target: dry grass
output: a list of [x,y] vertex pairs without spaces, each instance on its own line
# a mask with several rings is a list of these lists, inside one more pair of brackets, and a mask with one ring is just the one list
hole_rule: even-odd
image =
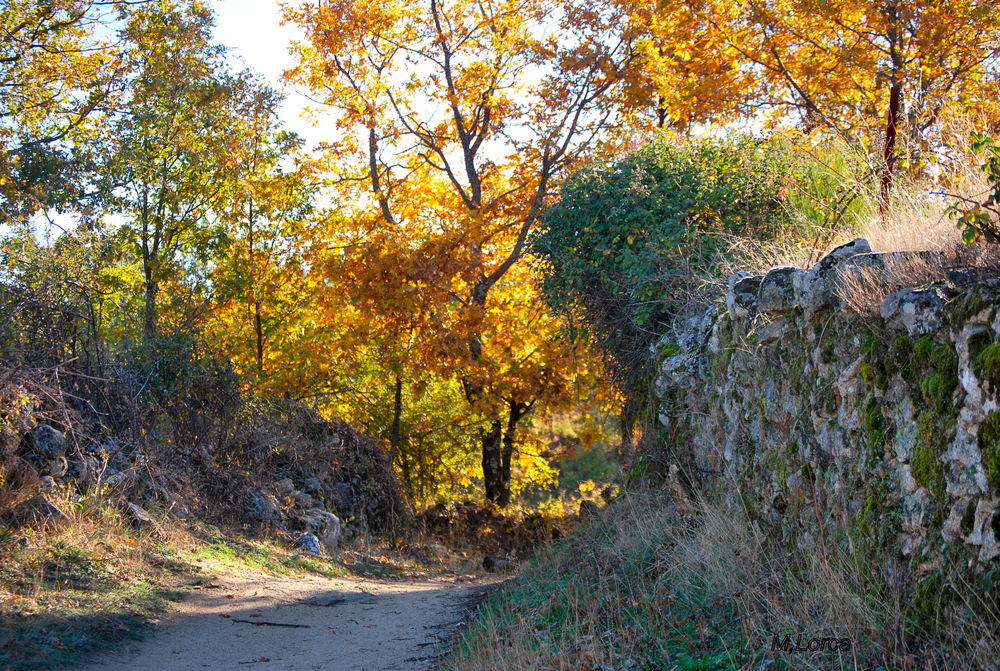
[[950,271],[975,271],[969,275],[969,279],[980,279],[989,274],[994,274],[1000,266],[1000,247],[980,242],[969,247],[958,242],[949,248],[918,252],[899,252],[884,257],[885,268],[862,267],[838,275],[837,294],[851,310],[864,317],[876,317],[883,302],[890,294],[905,288],[916,288],[946,279]]
[[[633,494],[611,506],[601,519],[558,547],[542,553],[522,575],[503,588],[485,607],[445,668],[451,671],[505,671],[509,669],[588,669],[604,671],[634,669],[909,669],[925,671],[955,668],[954,659],[964,659],[962,669],[996,670],[997,662],[987,651],[999,649],[997,623],[971,615],[931,634],[914,630],[913,616],[900,589],[892,587],[876,569],[830,547],[811,546],[808,537],[799,538],[799,550],[791,551],[768,537],[740,511],[702,502],[695,516],[683,520],[661,494]],[[851,651],[783,652],[772,650],[772,636],[850,638]]]
[[[949,207],[959,198],[982,199],[988,184],[978,166],[979,159],[970,155],[964,155],[937,165],[935,177],[910,178],[898,175],[889,209],[883,217],[878,211],[878,176],[869,169],[860,169],[874,159],[853,153],[850,149],[842,147],[830,155],[811,154],[801,149],[809,161],[835,178],[839,184],[838,194],[827,194],[822,205],[809,199],[817,200],[815,194],[798,198],[817,209],[810,221],[790,203],[792,219],[802,222],[801,231],[791,231],[784,237],[763,242],[751,239],[735,238],[730,241],[725,270],[732,272],[740,270],[761,273],[777,266],[809,267],[834,247],[858,237],[867,238],[874,252],[931,251],[951,251],[961,245],[961,230],[949,216]],[[856,211],[847,216],[838,208],[843,202],[842,194],[849,194],[857,204]],[[822,224],[814,219],[827,208]]]
[[95,498],[80,499],[56,492],[50,499],[68,518],[35,530],[24,528],[16,532],[0,527],[0,669],[56,668],[78,664],[82,654],[140,634],[146,620],[164,607],[166,602],[179,597],[174,588],[182,575],[189,575],[194,569],[165,550],[174,532],[133,529],[118,510]]

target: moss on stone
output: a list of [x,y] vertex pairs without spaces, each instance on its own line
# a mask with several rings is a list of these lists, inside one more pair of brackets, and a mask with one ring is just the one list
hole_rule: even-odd
[[870,456],[867,466],[872,467],[874,459],[879,459],[883,456],[887,425],[886,419],[879,400],[872,394],[867,399],[863,408],[862,416],[865,429],[865,436]]
[[954,392],[958,384],[957,378],[947,377],[938,373],[933,373],[921,380],[920,387],[922,392],[928,404],[942,411],[947,410]]
[[904,380],[911,381],[912,375],[913,343],[907,335],[899,335],[890,346],[886,356],[886,367],[891,371],[897,372]]
[[804,482],[807,482],[811,484],[815,484],[815,475],[811,465],[809,462],[804,462],[800,470],[800,474]]
[[992,344],[983,348],[976,357],[974,361],[974,371],[979,379],[984,381],[988,381],[994,391],[1000,389],[1000,344]]
[[668,340],[662,343],[659,348],[659,355],[661,361],[669,358],[677,354],[681,351],[681,347],[677,343]]
[[792,438],[789,442],[786,451],[787,457],[795,457],[798,455],[798,451],[799,445],[798,438]]
[[988,331],[983,330],[969,336],[966,342],[970,360],[973,364],[973,368],[976,369],[976,360],[985,348],[992,344],[992,338]]
[[931,491],[936,497],[943,497],[946,485],[944,465],[941,460],[954,429],[954,420],[948,420],[935,412],[927,412],[918,417],[918,443],[914,448],[910,463],[913,476],[917,483]]
[[920,386],[922,391],[929,402],[936,402],[942,395],[945,383],[941,375],[933,374],[922,380]]
[[939,345],[932,351],[931,362],[932,370],[948,379],[957,379],[958,370],[958,358],[952,347],[948,345]]
[[836,329],[831,327],[829,320],[821,328],[819,334],[819,359],[821,363],[830,363],[834,360],[837,342]]
[[862,379],[868,383],[877,386],[878,377],[878,371],[866,355],[859,364],[859,373]]
[[957,358],[951,346],[936,342],[929,335],[920,338],[914,348],[914,361],[921,369],[930,373],[936,373],[946,377],[957,377]]
[[895,371],[888,366],[887,352],[881,341],[872,333],[862,341],[861,351],[863,355],[859,367],[859,375],[869,384],[879,389],[887,389]]
[[787,489],[787,482],[789,473],[788,470],[788,465],[786,461],[782,459],[778,459],[776,462],[775,474],[778,482],[782,490]]
[[916,360],[921,366],[927,360],[934,345],[934,340],[928,334],[918,339],[914,346],[913,351]]
[[995,299],[987,294],[986,287],[980,284],[958,299],[950,302],[947,306],[947,319],[951,325],[960,327],[984,310],[990,308],[994,303]]
[[866,486],[862,506],[851,526],[849,532],[854,548],[854,554],[860,570],[884,559],[895,544],[898,522],[888,502],[892,485],[884,476],[870,480]]
[[959,383],[958,376],[958,358],[952,346],[934,341],[931,337],[925,336],[917,340],[913,348],[912,366],[907,380],[911,385],[911,396],[914,401],[943,415],[953,415],[953,403]]
[[991,488],[996,493],[1000,493],[1000,411],[993,411],[980,423],[977,433],[977,439],[981,454],[981,459],[984,472]]

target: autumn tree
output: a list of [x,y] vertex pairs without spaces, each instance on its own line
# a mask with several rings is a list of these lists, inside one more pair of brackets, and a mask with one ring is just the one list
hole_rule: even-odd
[[267,363],[280,355],[293,356],[294,352],[280,352],[279,333],[296,312],[307,308],[310,296],[304,265],[304,252],[314,234],[309,225],[311,221],[313,188],[309,163],[301,152],[303,142],[298,136],[282,129],[276,112],[280,97],[268,87],[259,85],[248,89],[248,97],[238,111],[238,134],[230,142],[235,175],[227,179],[220,195],[219,219],[221,224],[221,238],[214,253],[215,261],[212,277],[216,303],[214,310],[215,329],[234,359],[263,384],[272,371]]
[[937,149],[947,137],[947,121],[963,114],[984,115],[992,125],[1000,122],[998,102],[1000,39],[1000,7],[988,0],[739,0],[662,1],[633,5],[632,18],[647,31],[647,65],[653,90],[663,96],[665,113],[677,125],[740,118],[795,120],[805,129],[818,128],[847,140],[853,146],[879,150],[883,203],[899,159],[902,140],[913,158]]
[[147,341],[157,336],[158,302],[162,282],[179,277],[182,266],[204,264],[207,251],[220,234],[219,218],[230,184],[241,176],[245,149],[241,143],[253,140],[254,127],[245,121],[274,110],[273,99],[250,74],[230,72],[224,62],[224,49],[211,40],[212,12],[199,0],[165,1],[124,11],[122,36],[127,46],[128,95],[113,125],[111,158],[102,170],[111,210],[126,220],[121,235],[138,257],[142,274],[143,310],[142,329]]
[[94,136],[97,119],[102,119],[122,86],[120,55],[100,26],[113,17],[115,8],[127,4],[116,0],[54,0],[42,3],[31,0],[6,0],[0,7],[0,212],[6,219],[25,218],[42,209],[79,202],[88,166],[87,140]]
[[[383,3],[345,0],[302,4],[288,9],[287,16],[303,28],[308,39],[297,47],[302,62],[289,76],[306,86],[334,113],[337,135],[325,147],[345,208],[349,210],[356,244],[400,240],[416,255],[376,269],[435,310],[418,308],[421,339],[458,378],[471,409],[482,414],[481,459],[487,499],[504,506],[510,500],[510,451],[520,422],[548,392],[527,379],[508,385],[498,381],[510,372],[508,344],[502,344],[493,320],[505,309],[497,294],[521,260],[543,207],[566,169],[607,142],[612,130],[629,121],[622,84],[636,63],[636,42],[622,12],[604,5],[546,0],[508,0],[486,3],[433,1],[418,5],[392,0]],[[517,341],[527,334],[515,331],[505,335]]]

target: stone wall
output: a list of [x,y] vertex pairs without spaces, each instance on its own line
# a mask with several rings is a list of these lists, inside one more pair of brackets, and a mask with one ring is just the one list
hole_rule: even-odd
[[917,575],[940,573],[950,566],[977,571],[998,566],[1000,527],[1000,279],[983,270],[948,266],[946,257],[936,258],[942,280],[881,295],[889,281],[871,287],[872,310],[858,310],[844,290],[863,291],[872,278],[890,279],[894,260],[920,259],[921,254],[872,254],[867,242],[860,239],[838,248],[809,270],[781,266],[760,277],[742,273],[730,277],[724,301],[689,311],[656,346],[661,374],[657,384],[661,428],[667,444],[667,459],[691,487],[737,497],[753,517],[801,543],[838,542],[851,553],[870,552]]

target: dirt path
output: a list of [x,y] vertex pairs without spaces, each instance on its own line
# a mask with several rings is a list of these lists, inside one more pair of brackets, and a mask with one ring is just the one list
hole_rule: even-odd
[[485,589],[484,583],[457,583],[449,580],[408,582],[308,577],[283,577],[248,571],[222,574],[197,590],[157,623],[157,628],[143,643],[96,658],[86,671],[161,671],[194,669],[243,670],[323,669],[327,671],[411,671],[432,668],[450,637],[463,622],[468,603]]

